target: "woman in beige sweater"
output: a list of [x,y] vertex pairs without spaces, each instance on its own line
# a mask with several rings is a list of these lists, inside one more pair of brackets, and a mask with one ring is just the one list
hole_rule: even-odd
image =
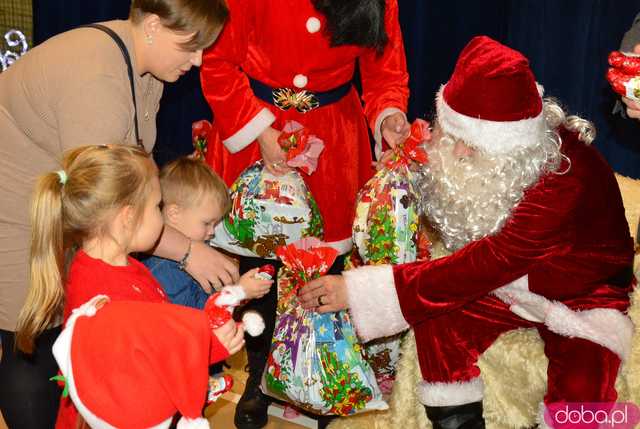
[[[64,150],[87,144],[135,143],[134,105],[127,65],[117,44],[107,33],[95,28],[79,28],[54,37],[30,51],[0,76],[0,332],[2,340],[2,358],[0,365],[0,408],[9,427],[42,428],[53,426],[59,393],[54,383],[47,380],[58,371],[51,354],[51,345],[58,332],[59,314],[51,314],[37,332],[28,332],[29,337],[36,339],[35,348],[14,351],[14,333],[17,329],[19,312],[24,302],[28,287],[29,217],[29,200],[36,178],[47,171],[56,170]],[[123,40],[132,64],[139,140],[148,152],[152,150],[156,136],[156,117],[164,82],[173,82],[192,67],[201,65],[202,50],[215,40],[228,14],[224,0],[133,0],[129,20],[102,23]],[[237,280],[237,268],[230,260],[201,243],[192,243],[177,231],[166,228],[154,254],[186,263],[186,268],[205,288]]]

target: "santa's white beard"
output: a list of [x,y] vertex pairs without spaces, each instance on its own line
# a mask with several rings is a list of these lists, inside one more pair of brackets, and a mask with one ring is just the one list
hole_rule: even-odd
[[422,174],[420,186],[423,208],[431,223],[440,233],[445,246],[451,251],[458,250],[470,242],[495,233],[500,230],[516,205],[520,202],[526,189],[537,182],[542,173],[557,170],[560,160],[559,142],[553,139],[546,139],[535,147],[517,149],[508,154],[490,155],[478,150],[467,156],[461,156],[454,153],[455,142],[450,136],[444,136],[428,146],[429,162]]

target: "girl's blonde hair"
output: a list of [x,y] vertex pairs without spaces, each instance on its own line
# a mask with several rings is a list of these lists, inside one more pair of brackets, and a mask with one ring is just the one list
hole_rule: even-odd
[[67,263],[85,240],[105,234],[108,222],[116,210],[126,206],[134,207],[134,222],[138,222],[142,216],[153,178],[157,176],[157,168],[146,152],[136,147],[123,145],[95,146],[78,147],[66,153],[62,162],[62,170],[45,174],[38,179],[31,203],[31,240],[29,261],[30,285],[26,301],[20,313],[17,326],[16,347],[24,353],[33,353],[34,340],[40,333],[58,320],[64,304],[64,283]]

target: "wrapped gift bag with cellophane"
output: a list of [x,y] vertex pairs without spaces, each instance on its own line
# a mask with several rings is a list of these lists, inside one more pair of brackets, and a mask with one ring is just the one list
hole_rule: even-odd
[[[425,121],[418,119],[412,124],[410,137],[402,144],[395,147],[381,169],[365,185],[358,194],[355,217],[352,230],[354,246],[350,259],[350,266],[408,263],[429,258],[430,243],[420,209],[419,196],[415,184],[418,170],[428,161],[427,155],[421,144],[430,139],[429,124]],[[368,360],[375,372],[379,386],[385,395],[391,393],[400,356],[400,349],[403,333],[392,337],[378,339],[366,344],[365,348]]]
[[365,411],[387,409],[388,405],[383,399],[373,371],[363,355],[363,350],[357,339],[347,311],[321,314],[314,311],[303,309],[298,302],[297,293],[300,287],[327,272],[337,256],[337,251],[313,239],[305,239],[300,242],[279,248],[277,254],[284,264],[278,276],[278,313],[270,351],[262,382],[262,389],[266,394],[286,401],[316,414],[329,414],[345,416]]
[[312,174],[316,169],[319,156],[324,146],[322,141],[295,122],[288,122],[278,140],[281,147],[287,156],[287,165],[295,169],[281,176],[276,176],[268,172],[262,161],[258,161],[247,168],[232,185],[230,190],[232,203],[231,210],[217,226],[211,244],[239,255],[267,258],[275,258],[275,248],[300,240],[305,237],[323,238],[323,222],[317,205],[303,179],[302,174]]

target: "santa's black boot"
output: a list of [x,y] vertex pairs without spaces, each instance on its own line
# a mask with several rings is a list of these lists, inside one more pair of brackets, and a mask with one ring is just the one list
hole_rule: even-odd
[[266,362],[267,354],[268,350],[251,351],[247,350],[248,359],[249,375],[244,392],[239,401],[235,410],[234,423],[238,429],[259,429],[265,427],[268,421],[268,414],[269,398],[261,392],[260,386],[262,375]]
[[432,423],[433,429],[485,429],[485,424],[483,414],[482,402],[474,402],[461,405],[451,406],[425,406],[426,412],[429,419]]

